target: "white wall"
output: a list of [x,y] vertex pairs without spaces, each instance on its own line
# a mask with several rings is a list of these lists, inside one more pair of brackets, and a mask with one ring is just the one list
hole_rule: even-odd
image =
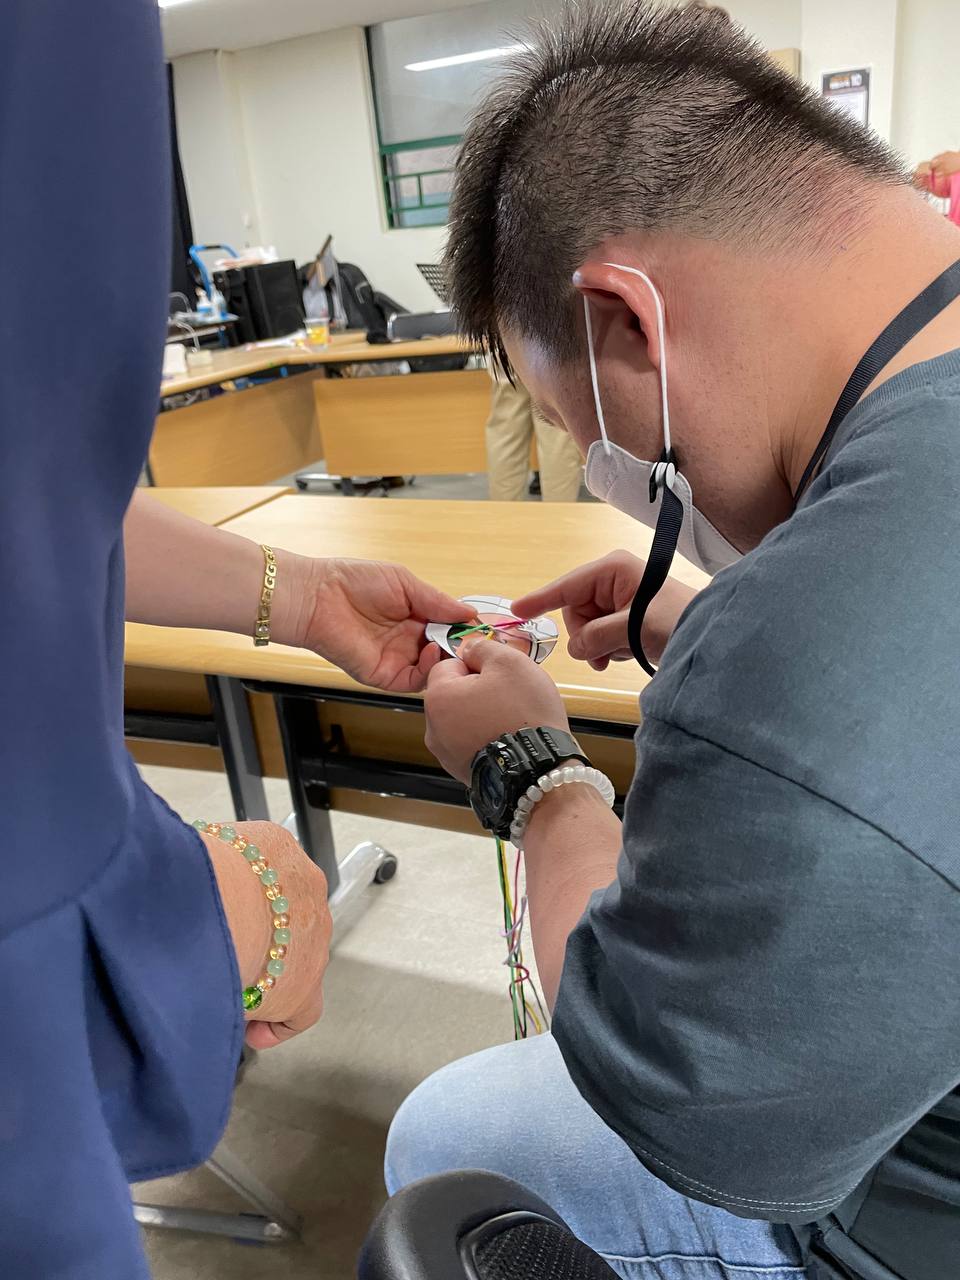
[[803,79],[819,90],[821,72],[864,66],[871,66],[870,125],[884,138],[891,138],[894,97],[898,0],[802,0],[801,42]]
[[181,157],[196,243],[228,243],[237,248],[261,242],[258,212],[254,195],[232,54],[208,52],[185,56],[174,61],[174,86]]
[[721,4],[739,24],[752,34],[768,49],[775,50],[801,47],[801,16],[802,0],[720,0]]
[[243,105],[244,125],[263,237],[284,255],[302,262],[314,257],[328,232],[333,234],[336,257],[361,265],[375,286],[408,307],[431,309],[441,305],[415,268],[416,261],[435,262],[440,255],[445,234],[442,228],[387,230],[379,179],[376,136],[368,85],[364,36],[361,28],[348,28],[234,53]]
[[893,120],[893,142],[912,163],[929,158],[943,150],[960,148],[960,7],[955,0],[901,0],[897,59],[896,98]]

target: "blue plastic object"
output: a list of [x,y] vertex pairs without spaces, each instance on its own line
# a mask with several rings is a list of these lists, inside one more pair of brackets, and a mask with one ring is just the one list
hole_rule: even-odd
[[221,250],[230,256],[235,258],[239,256],[234,248],[227,244],[205,244],[201,245],[195,244],[190,247],[189,254],[199,272],[208,297],[213,298],[213,286],[212,279],[208,270],[200,255],[205,252],[217,250]]

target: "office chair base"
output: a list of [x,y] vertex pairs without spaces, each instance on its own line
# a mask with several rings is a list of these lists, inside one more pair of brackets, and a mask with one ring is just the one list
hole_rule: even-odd
[[324,472],[310,471],[305,471],[296,474],[294,478],[297,488],[302,492],[306,492],[319,485],[326,484],[331,484],[335,487],[339,486],[341,482],[340,476]]
[[[399,867],[397,856],[373,841],[363,841],[336,863],[337,880],[335,889],[330,896],[329,905],[334,921],[359,899],[371,884],[384,884],[393,878]],[[296,813],[290,813],[281,825],[299,840],[297,818]],[[329,880],[333,872],[328,872]]]
[[330,908],[334,921],[358,898],[364,893],[369,885],[387,883],[396,873],[399,864],[396,856],[374,842],[366,841],[357,845],[339,863],[340,883],[330,899]]
[[302,1219],[260,1181],[221,1142],[205,1166],[258,1212],[233,1214],[188,1208],[134,1203],[133,1209],[135,1219],[140,1225],[227,1237],[239,1241],[267,1244],[284,1243],[299,1240]]

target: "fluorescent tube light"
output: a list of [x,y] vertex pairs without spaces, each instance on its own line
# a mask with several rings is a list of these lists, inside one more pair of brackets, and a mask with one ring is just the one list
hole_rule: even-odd
[[468,63],[501,58],[523,50],[526,46],[522,43],[509,46],[492,48],[412,63],[405,66],[406,70],[419,72]]

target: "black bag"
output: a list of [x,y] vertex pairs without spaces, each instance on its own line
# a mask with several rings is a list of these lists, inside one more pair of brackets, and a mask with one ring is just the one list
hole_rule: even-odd
[[385,294],[375,290],[363,270],[354,264],[345,262],[338,265],[338,274],[340,299],[346,315],[348,328],[365,330],[368,342],[378,343],[387,342],[387,327],[390,317],[395,314],[406,313],[407,309]]

